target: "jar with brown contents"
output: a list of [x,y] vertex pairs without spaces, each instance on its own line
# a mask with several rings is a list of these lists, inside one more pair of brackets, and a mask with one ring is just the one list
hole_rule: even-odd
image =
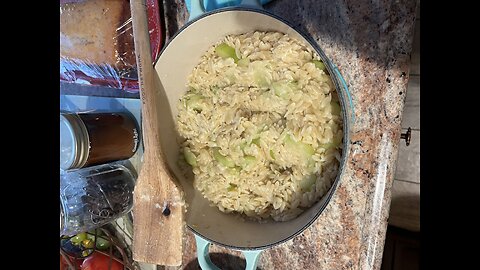
[[133,156],[138,148],[139,142],[139,133],[134,118],[124,113],[60,113],[60,168],[66,170],[71,169],[75,169],[121,160],[128,159]]

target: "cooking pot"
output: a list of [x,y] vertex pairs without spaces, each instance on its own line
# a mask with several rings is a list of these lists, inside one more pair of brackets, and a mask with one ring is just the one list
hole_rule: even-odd
[[[190,19],[165,46],[155,64],[155,69],[158,75],[157,81],[164,90],[159,92],[163,104],[159,104],[163,120],[162,124],[163,128],[160,138],[167,162],[171,170],[183,186],[187,205],[186,222],[188,227],[196,236],[198,260],[202,269],[219,269],[211,261],[208,255],[208,246],[212,243],[229,248],[242,251],[246,258],[246,269],[255,269],[261,251],[287,241],[298,235],[317,219],[325,208],[333,195],[344,172],[346,158],[349,151],[349,133],[354,120],[353,106],[347,86],[338,69],[327,57],[312,38],[296,29],[293,25],[281,18],[264,10],[256,0],[244,0],[239,6],[222,8],[205,13],[200,0],[192,0],[190,8]],[[187,90],[186,83],[187,77],[196,65],[203,54],[214,44],[228,35],[246,33],[254,30],[282,32],[306,44],[319,55],[328,70],[338,94],[342,111],[343,123],[343,151],[338,174],[330,189],[319,201],[296,218],[285,222],[278,222],[270,221],[265,223],[243,220],[234,215],[226,214],[214,207],[192,186],[193,174],[185,176],[178,167],[177,163],[179,155],[179,140],[174,125],[177,112],[177,104],[180,98]]]

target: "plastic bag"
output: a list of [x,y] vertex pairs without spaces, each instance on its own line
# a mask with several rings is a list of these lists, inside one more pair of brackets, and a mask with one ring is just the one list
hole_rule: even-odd
[[[136,65],[130,7],[129,0],[61,0],[60,5],[60,77],[62,81],[104,86],[133,91],[138,91],[138,86]],[[163,27],[161,23],[158,1],[154,0],[146,0],[147,5],[148,21],[152,53],[152,59],[156,59],[163,42]]]

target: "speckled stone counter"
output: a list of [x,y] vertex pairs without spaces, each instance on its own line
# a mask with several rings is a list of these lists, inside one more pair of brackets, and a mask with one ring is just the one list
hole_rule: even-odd
[[[365,1],[305,0],[299,1],[275,0],[264,7],[291,22],[299,29],[310,34],[334,63],[338,66],[346,80],[352,95],[356,118],[351,137],[351,150],[345,175],[330,203],[318,219],[300,235],[285,243],[264,251],[259,261],[258,269],[380,269],[390,204],[390,196],[401,131],[400,127],[407,83],[417,1],[413,0],[387,1]],[[183,0],[164,0],[165,16],[167,23],[167,37],[175,33],[186,21],[188,14]],[[212,261],[223,269],[244,269],[245,264],[240,253],[214,245],[210,248]],[[193,235],[188,230],[182,269],[199,269]]]

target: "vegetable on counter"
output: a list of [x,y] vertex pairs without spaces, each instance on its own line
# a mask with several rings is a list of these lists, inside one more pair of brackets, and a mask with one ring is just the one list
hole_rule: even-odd
[[83,243],[81,243],[84,248],[90,249],[94,248],[95,244],[96,243],[92,240],[90,239],[86,239],[81,242]]
[[95,249],[102,250],[106,250],[110,248],[111,244],[110,240],[103,234],[101,230],[93,230],[91,231],[79,233],[73,236],[67,236],[61,237],[61,249],[70,256],[77,257],[86,257],[92,253]]
[[109,241],[101,230],[92,230],[94,231],[89,231],[87,234],[87,238],[91,240],[91,241],[95,243],[95,247],[100,250],[105,250],[109,248],[110,246],[110,241]]
[[105,250],[109,248],[110,246],[111,245],[109,240],[107,240],[102,237],[98,237],[95,243],[96,243],[96,248],[99,250]]
[[[83,261],[83,259],[78,259],[67,255],[67,256],[69,260],[75,268],[76,269],[81,269],[81,265]],[[69,265],[65,258],[61,255],[60,256],[60,270],[70,270]]]
[[93,254],[86,258],[83,262],[81,266],[81,270],[123,270],[124,268],[122,264],[114,259],[110,257],[98,252],[94,252]]
[[73,244],[78,245],[83,242],[86,238],[87,240],[87,233],[83,232],[84,233],[80,233],[72,237],[70,240]]
[[69,263],[75,266],[75,269],[82,270],[123,270],[124,267],[119,258],[102,254],[102,252],[106,252],[112,245],[107,235],[99,229],[96,229],[91,231],[79,233],[73,236],[64,236],[60,238],[61,247],[60,262],[60,270],[70,270]]

